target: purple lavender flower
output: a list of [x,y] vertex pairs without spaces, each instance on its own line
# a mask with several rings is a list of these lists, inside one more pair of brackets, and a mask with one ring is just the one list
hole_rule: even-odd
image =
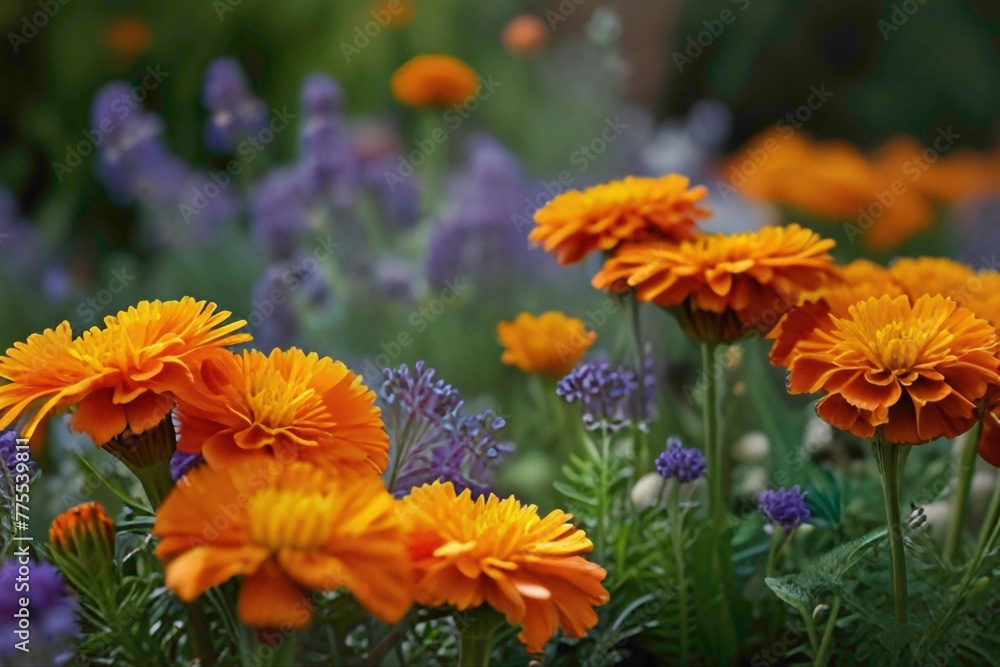
[[490,492],[495,468],[513,448],[513,444],[499,441],[499,432],[505,425],[505,420],[489,410],[470,416],[461,415],[463,402],[457,390],[442,380],[436,379],[434,369],[425,369],[423,362],[417,362],[412,371],[405,365],[384,371],[386,379],[380,394],[392,446],[388,476],[390,490],[397,496],[405,495],[414,487],[437,480],[452,482],[459,491],[469,488],[476,496]]
[[530,189],[519,162],[513,155],[494,140],[480,137],[473,142],[466,171],[451,183],[449,190],[449,208],[431,232],[426,261],[427,278],[431,285],[440,286],[457,277],[469,277],[482,284],[497,284],[513,275],[519,275],[531,265],[527,237],[528,229],[519,229],[511,217],[521,209]]
[[317,192],[325,192],[336,209],[341,210],[350,208],[355,202],[359,179],[359,170],[348,130],[342,114],[343,92],[339,84],[329,76],[317,73],[309,76],[303,84],[302,93],[302,107],[305,115],[301,133],[302,159],[304,172]]
[[400,229],[409,229],[420,219],[420,193],[414,179],[405,179],[401,181],[389,180],[386,175],[395,173],[398,157],[386,155],[372,160],[364,165],[362,169],[363,182],[374,192],[384,217]]
[[177,449],[172,456],[170,462],[170,470],[171,476],[175,481],[179,480],[191,470],[205,462],[204,457],[200,454],[188,453]]
[[801,524],[811,520],[811,512],[805,502],[806,493],[801,491],[799,485],[794,485],[790,490],[783,487],[773,490],[769,489],[762,492],[759,498],[759,509],[766,518],[774,524],[782,526],[789,533]]
[[[584,425],[589,431],[604,428],[614,431],[637,422],[644,430],[649,421],[650,375],[651,360],[647,360],[647,373],[644,374],[641,398],[635,395],[641,389],[634,369],[624,365],[615,367],[606,361],[587,362],[579,365],[557,383],[556,393],[569,403],[580,403]],[[636,416],[637,398],[642,405],[642,415]]]
[[425,369],[424,361],[417,361],[412,370],[405,364],[396,369],[384,369],[384,381],[381,393],[382,400],[390,406],[399,405],[404,412],[413,414],[437,426],[454,420],[463,404],[461,397],[457,389],[443,380],[435,378],[436,371],[432,368]]
[[96,168],[98,176],[107,188],[112,198],[125,205],[140,201],[154,205],[170,205],[184,184],[189,170],[186,164],[171,152],[161,139],[163,124],[159,117],[146,111],[132,96],[132,88],[124,82],[113,82],[102,87],[93,98],[91,114],[92,128],[102,139],[97,145]]
[[[56,654],[69,648],[77,631],[77,602],[68,592],[61,575],[52,564],[33,561],[24,566],[13,558],[0,565],[0,638],[0,656],[7,657],[20,654],[16,647],[18,620],[14,615],[20,611],[20,599],[27,596],[15,589],[19,579],[23,582],[27,576],[30,587],[28,613],[31,620],[31,642],[32,656],[41,662],[31,664],[44,664],[48,659],[58,663],[64,658]],[[36,655],[36,646],[39,652],[44,655]]]
[[249,90],[244,72],[236,60],[232,58],[221,58],[212,62],[206,71],[203,92],[203,104],[211,112],[205,132],[205,142],[209,149],[218,153],[232,152],[243,138],[256,134],[267,125],[267,109],[263,101],[253,95]]
[[312,195],[308,181],[301,167],[295,166],[274,170],[258,185],[252,196],[250,205],[252,217],[251,232],[255,239],[264,246],[275,260],[286,260],[292,257],[310,228],[309,212]]
[[702,452],[695,448],[684,448],[680,439],[676,437],[669,437],[665,449],[656,460],[655,465],[658,472],[665,478],[675,478],[682,484],[692,482],[700,478],[704,475],[706,467],[706,460]]
[[992,252],[987,258],[984,249],[992,249],[1000,247],[1000,194],[975,196],[958,202],[949,209],[949,228],[958,230],[961,240],[961,259],[972,266],[981,266],[995,270],[1000,269]]
[[29,222],[21,219],[17,202],[13,194],[4,188],[0,188],[0,254],[2,270],[7,269],[13,277],[28,275],[35,278],[42,263],[38,260],[45,254],[41,237],[36,227]]
[[[18,437],[17,432],[9,429],[0,431],[0,461],[7,472],[15,473],[18,461],[17,441]],[[34,461],[29,457],[27,461],[20,461],[27,464],[29,474],[34,471],[35,465]]]

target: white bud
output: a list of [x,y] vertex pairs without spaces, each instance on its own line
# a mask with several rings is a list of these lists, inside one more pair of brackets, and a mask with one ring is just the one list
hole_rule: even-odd
[[757,431],[751,431],[746,433],[735,442],[732,448],[732,455],[734,460],[743,463],[753,463],[765,460],[768,456],[771,449],[769,439],[763,432]]
[[657,504],[662,496],[666,481],[658,472],[651,472],[640,478],[633,487],[631,491],[631,497],[633,505],[638,508],[644,508]]

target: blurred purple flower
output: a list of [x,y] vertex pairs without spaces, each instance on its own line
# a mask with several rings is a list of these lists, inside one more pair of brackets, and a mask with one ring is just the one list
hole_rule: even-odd
[[[20,653],[15,645],[17,641],[18,619],[14,616],[21,609],[19,601],[26,596],[29,601],[27,608],[31,622],[31,642],[32,656],[39,661],[32,664],[46,664],[46,660],[64,661],[67,656],[56,656],[71,647],[78,628],[77,616],[78,603],[69,593],[61,575],[55,566],[45,562],[31,561],[26,565],[22,565],[14,557],[0,566],[0,636],[4,637],[0,644],[0,657],[10,657]],[[15,589],[19,578],[25,582],[25,577],[29,577],[30,595]]]
[[286,260],[294,255],[303,238],[310,229],[309,211],[311,198],[310,186],[300,166],[293,166],[272,170],[252,193],[250,206],[252,218],[251,231],[254,238],[264,246],[274,260]]
[[506,425],[505,420],[489,410],[470,416],[460,414],[463,403],[457,389],[435,377],[435,371],[424,366],[423,362],[417,362],[412,370],[404,364],[397,369],[385,369],[385,381],[379,394],[391,442],[390,467],[387,471],[391,491],[399,498],[414,487],[437,480],[452,482],[458,491],[469,489],[477,496],[491,491],[495,468],[513,448],[512,444],[498,440],[500,430]]
[[521,274],[530,265],[527,235],[529,229],[519,229],[512,217],[523,207],[524,201],[531,191],[520,164],[512,154],[492,139],[480,138],[472,143],[467,169],[449,187],[450,200],[447,212],[431,231],[426,262],[427,277],[431,285],[440,286],[457,277],[467,277],[484,284],[495,284]]
[[163,125],[159,117],[146,111],[131,96],[132,88],[123,82],[112,82],[99,89],[93,100],[91,114],[92,132],[98,135],[96,162],[97,175],[107,188],[112,198],[125,205],[141,202],[153,205],[170,205],[177,196],[187,177],[189,169],[161,140]]
[[783,487],[773,490],[769,489],[762,492],[759,498],[759,508],[761,512],[772,524],[781,526],[789,533],[801,524],[811,520],[811,512],[805,502],[807,494],[801,491],[799,485],[794,485],[790,490]]
[[200,454],[194,454],[177,450],[172,456],[170,462],[170,469],[171,477],[176,481],[180,479],[191,470],[205,462],[204,457]]
[[[1000,247],[1000,194],[989,196],[982,196],[958,202],[950,208],[949,214],[962,239],[961,259],[973,267],[996,270],[1000,270],[1000,263],[994,251]],[[991,249],[990,257],[986,256],[985,249]]]
[[328,75],[315,73],[309,76],[303,84],[302,93],[302,106],[304,113],[301,137],[303,174],[309,179],[316,192],[326,193],[334,207],[340,211],[354,206],[360,179],[358,165],[347,126],[343,118],[343,92],[339,84]]
[[266,270],[264,274],[253,287],[251,296],[252,302],[251,314],[248,320],[251,332],[254,337],[256,347],[268,351],[276,347],[285,348],[290,347],[297,339],[300,329],[300,322],[293,303],[290,286],[292,274],[287,265],[273,265]]
[[670,437],[667,441],[665,450],[659,455],[655,462],[656,469],[662,477],[676,479],[681,483],[689,483],[701,478],[705,474],[706,460],[702,452],[696,448],[684,448],[680,439],[675,437]]
[[203,91],[203,105],[211,112],[205,131],[205,143],[211,151],[218,153],[231,153],[243,138],[255,134],[267,126],[268,110],[263,101],[252,94],[247,85],[245,74],[235,58],[221,58],[212,62],[206,70]]

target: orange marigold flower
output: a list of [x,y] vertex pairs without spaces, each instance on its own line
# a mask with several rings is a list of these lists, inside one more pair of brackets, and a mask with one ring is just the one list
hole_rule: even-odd
[[89,502],[74,507],[59,515],[50,525],[49,540],[53,549],[60,553],[80,556],[99,555],[110,561],[114,554],[115,536],[115,523],[108,515],[104,507],[98,502]]
[[922,296],[913,302],[904,295],[893,298],[887,295],[853,305],[846,316],[820,315],[830,321],[803,332],[789,363],[789,392],[794,393],[827,392],[817,406],[818,415],[833,426],[868,439],[879,429],[885,441],[898,444],[919,444],[942,436],[952,438],[968,430],[976,420],[976,404],[991,387],[1000,383],[997,334],[992,326],[944,296]]
[[0,361],[0,378],[9,381],[0,387],[0,428],[4,428],[24,413],[34,410],[33,417],[21,432],[27,438],[50,412],[77,405],[69,424],[75,431],[87,433],[99,446],[127,431],[138,434],[158,425],[173,407],[177,394],[190,390],[198,367],[207,358],[227,353],[221,348],[250,340],[249,334],[235,333],[246,321],[224,323],[231,313],[227,311],[216,312],[216,305],[186,297],[179,301],[144,301],[104,320],[104,328],[94,327],[74,340],[68,321],[53,329],[29,337],[26,343],[16,343]]
[[560,264],[576,263],[594,250],[611,251],[621,243],[649,240],[676,242],[691,238],[699,219],[708,217],[709,211],[697,205],[708,193],[704,186],[689,188],[689,179],[676,173],[656,178],[630,176],[622,180],[599,185],[581,191],[573,190],[560,194],[534,214],[537,225],[529,235],[530,240],[542,244],[545,250],[554,254]]
[[390,85],[394,96],[402,103],[410,107],[449,106],[463,103],[476,94],[479,88],[479,78],[475,70],[461,60],[447,55],[426,54],[412,58],[397,69],[391,77]]
[[531,653],[540,652],[559,627],[568,637],[583,637],[598,621],[594,607],[606,603],[610,597],[600,582],[607,576],[605,570],[581,557],[594,547],[584,533],[568,523],[572,516],[557,510],[541,518],[535,505],[524,506],[512,496],[502,501],[493,495],[473,500],[468,489],[457,495],[452,484],[437,482],[414,489],[401,502],[401,510],[408,520],[410,557],[417,575],[415,599],[428,607],[448,604],[462,610],[486,604],[505,615],[507,622],[523,626],[519,638]]
[[674,308],[682,325],[696,339],[712,342],[731,342],[751,331],[765,332],[774,327],[781,315],[798,302],[801,291],[815,290],[836,276],[828,251],[835,243],[795,224],[784,227],[766,227],[758,231],[729,236],[722,234],[704,235],[678,245],[663,243],[644,243],[625,246],[607,261],[591,282],[597,289],[620,289],[627,285],[635,289],[639,300],[652,301],[665,308]]
[[512,322],[505,321],[498,323],[497,332],[501,343],[506,348],[501,357],[503,363],[515,366],[527,373],[540,373],[556,378],[564,377],[585,354],[596,340],[596,332],[587,332],[585,323],[580,319],[569,317],[557,311],[548,311],[537,317],[525,312],[520,313]]
[[310,623],[314,611],[305,591],[314,590],[331,591],[345,586],[368,610],[389,624],[398,621],[411,605],[412,573],[406,553],[405,535],[394,500],[376,476],[346,478],[307,463],[297,462],[288,465],[215,467],[201,466],[186,474],[158,510],[153,534],[161,539],[156,551],[165,568],[167,586],[186,602],[237,575],[243,575],[236,609],[245,624],[258,628],[303,627]]
[[771,364],[787,366],[800,338],[817,326],[830,326],[831,320],[825,315],[832,314],[837,317],[848,316],[850,306],[866,300],[873,294],[903,295],[903,289],[894,281],[886,268],[867,260],[860,259],[835,269],[838,279],[814,291],[803,293],[800,298],[800,305],[785,315],[766,337],[777,341],[770,353]]
[[501,41],[505,49],[512,54],[531,54],[539,52],[544,48],[548,38],[548,29],[544,21],[538,16],[531,14],[520,14],[509,21],[502,32]]
[[915,187],[899,187],[896,183],[901,178],[896,167],[896,151],[877,161],[870,158],[848,142],[837,140],[817,142],[787,127],[760,134],[733,155],[728,168],[731,183],[747,196],[786,206],[818,217],[853,221],[844,227],[852,242],[859,235],[867,246],[882,250],[896,246],[933,224],[933,209],[925,195]]
[[286,351],[275,349],[268,356],[256,350],[217,358],[203,365],[201,375],[203,392],[178,404],[179,441],[178,450],[202,454],[210,465],[226,466],[244,462],[262,465],[276,459],[282,463],[299,460],[372,474],[380,473],[387,465],[389,444],[379,409],[375,404],[375,393],[363,384],[361,377],[351,371],[341,362],[293,348]]

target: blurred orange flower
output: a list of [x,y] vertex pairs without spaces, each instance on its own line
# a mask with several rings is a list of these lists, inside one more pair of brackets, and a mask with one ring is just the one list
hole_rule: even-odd
[[593,549],[592,541],[570,523],[571,515],[557,510],[541,518],[535,505],[524,506],[512,496],[502,501],[493,495],[473,500],[468,489],[457,495],[452,484],[437,482],[417,488],[399,502],[409,527],[408,549],[417,577],[415,600],[430,607],[447,604],[463,610],[486,604],[505,615],[507,622],[522,626],[519,637],[530,653],[540,653],[559,627],[569,637],[583,637],[598,621],[594,607],[606,603],[610,596],[601,584],[606,575],[605,570],[581,557]]
[[[762,133],[733,155],[728,165],[731,184],[747,196],[787,206],[818,217],[852,221],[844,227],[851,242],[859,236],[869,247],[879,250],[892,248],[929,227],[933,221],[933,208],[923,193],[883,165],[894,164],[895,155],[881,163],[871,159],[851,144],[840,140],[814,141],[802,134],[783,128]],[[754,156],[751,162],[745,156]]]
[[[794,355],[789,355],[789,392],[794,393],[827,392],[817,405],[818,415],[833,426],[867,439],[879,428],[886,443],[919,444],[942,436],[952,438],[968,430],[977,419],[976,404],[992,386],[1000,384],[997,333],[991,325],[943,296],[921,296],[912,303],[907,296],[885,296],[853,304],[846,316],[820,315],[829,320],[803,332]],[[785,335],[794,335],[791,323],[785,322]]]
[[781,315],[798,303],[800,292],[817,289],[837,276],[828,251],[835,243],[795,224],[784,227],[766,227],[758,231],[729,236],[722,234],[704,235],[677,245],[664,243],[642,243],[623,246],[591,281],[597,289],[620,289],[623,284],[635,289],[639,300],[652,301],[665,308],[674,308],[682,325],[693,338],[710,342],[731,342],[752,331],[766,332],[774,327]]
[[463,103],[476,94],[479,88],[479,78],[475,70],[459,59],[446,55],[425,54],[413,58],[399,67],[391,77],[390,84],[393,94],[400,103],[413,107],[449,106]]
[[224,323],[231,313],[216,310],[216,305],[186,297],[179,301],[144,301],[105,319],[103,328],[94,327],[73,340],[69,322],[64,322],[55,329],[30,336],[26,343],[16,343],[0,361],[0,377],[9,382],[0,387],[0,429],[8,426],[22,414],[33,411],[33,416],[21,433],[30,438],[38,425],[49,413],[77,405],[69,423],[75,431],[86,433],[100,446],[123,433],[141,434],[159,424],[172,408],[178,395],[191,390],[196,373],[205,359],[230,354],[222,348],[250,340],[249,334],[235,333],[246,321]]
[[258,628],[303,627],[312,621],[313,607],[306,595],[307,590],[331,591],[345,586],[363,606],[386,623],[397,622],[411,605],[412,573],[406,553],[405,534],[394,501],[376,476],[347,478],[309,464],[298,462],[285,466],[276,464],[259,468],[244,465],[225,468],[202,466],[191,471],[180,481],[157,512],[153,534],[161,539],[156,551],[165,568],[167,586],[188,603],[206,590],[243,574],[237,604],[238,617],[247,625]]
[[301,460],[372,475],[382,472],[387,464],[389,444],[373,391],[364,385],[361,377],[351,371],[341,362],[293,348],[286,351],[274,349],[269,356],[255,350],[213,359],[202,367],[201,377],[203,390],[178,405],[179,450],[203,455],[210,465],[226,466],[245,462],[263,466],[275,459],[282,463]]
[[697,205],[708,193],[704,186],[689,188],[689,179],[676,173],[657,178],[633,177],[596,186],[581,191],[573,190],[558,195],[534,214],[536,225],[528,237],[533,241],[542,244],[545,250],[554,254],[560,264],[576,263],[594,250],[611,251],[621,243],[654,240],[675,242],[690,239],[699,220],[708,216],[710,212]]
[[121,16],[114,19],[104,30],[103,37],[105,48],[115,55],[125,60],[131,60],[146,50],[152,43],[153,34],[149,25],[143,18],[136,16]]
[[543,50],[548,39],[548,29],[545,23],[540,17],[530,14],[521,14],[510,20],[504,28],[501,38],[501,42],[507,51],[514,54],[533,54]]
[[537,317],[523,311],[511,322],[503,321],[498,324],[497,331],[501,343],[506,348],[501,357],[503,363],[515,366],[527,373],[539,373],[556,378],[564,377],[585,354],[596,340],[596,333],[587,331],[583,321],[556,311],[549,311]]

